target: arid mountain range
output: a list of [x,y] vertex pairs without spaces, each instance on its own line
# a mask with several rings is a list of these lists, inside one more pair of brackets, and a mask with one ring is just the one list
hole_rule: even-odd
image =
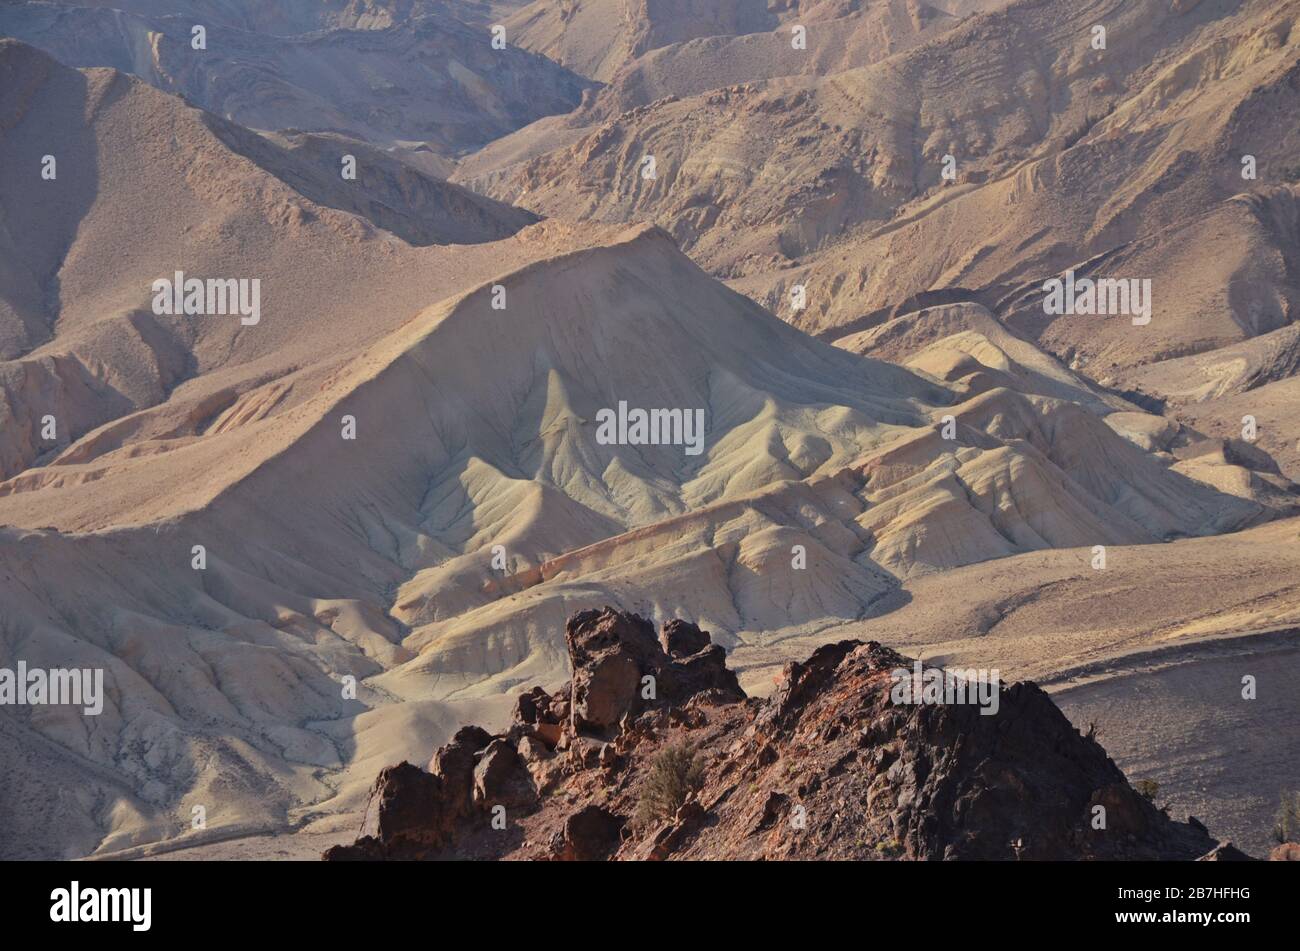
[[[935,0],[606,0],[442,2],[423,0],[87,0],[0,5],[0,606],[0,667],[102,669],[103,712],[52,704],[0,706],[0,857],[306,857],[355,839],[379,772],[402,761],[423,765],[468,723],[506,734],[523,695],[557,697],[578,671],[565,623],[605,604],[660,625],[677,619],[708,630],[743,693],[761,698],[824,645],[867,641],[817,703],[847,714],[889,657],[999,671],[1041,730],[1000,765],[1017,774],[1039,743],[1080,745],[1081,773],[1041,771],[1026,788],[1065,784],[1075,799],[1112,784],[1148,838],[1140,849],[1054,844],[1072,857],[1193,857],[1217,839],[1266,854],[1280,795],[1300,790],[1300,489],[1300,3],[1295,0]],[[979,798],[999,841],[873,829],[871,842],[741,844],[748,828],[872,788],[880,761],[841,781],[793,719],[778,761],[743,767],[775,812],[751,818],[748,797],[706,838],[681,830],[671,853],[697,857],[1002,857],[1009,802]],[[761,702],[731,698],[695,740],[733,744]],[[897,740],[918,756],[962,722],[955,712],[922,738],[910,719]],[[542,804],[534,835],[565,852],[563,814]],[[661,411],[664,439],[636,438],[627,412]],[[190,308],[185,279],[209,283]]]

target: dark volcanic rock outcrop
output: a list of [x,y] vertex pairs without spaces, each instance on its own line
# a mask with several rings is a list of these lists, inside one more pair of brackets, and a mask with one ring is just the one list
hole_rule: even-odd
[[[650,623],[642,618],[608,609],[577,612],[566,625],[566,642],[574,670],[571,707],[572,728],[575,734],[607,735],[616,728],[623,717],[662,702],[679,704],[704,691],[715,691],[720,699],[737,700],[745,698],[734,673],[727,668],[724,648],[712,644],[708,634],[688,622],[673,620],[665,624],[661,645]],[[673,654],[666,653],[664,647],[671,647]]]
[[[574,679],[552,695],[537,687],[519,696],[512,725],[498,737],[467,727],[435,755],[427,774],[408,764],[387,768],[375,783],[358,843],[329,850],[326,859],[381,858],[696,859],[1197,859],[1219,846],[1200,824],[1177,822],[1136,791],[1095,740],[1080,734],[1043,691],[1030,682],[1001,687],[991,715],[975,704],[894,702],[894,671],[912,672],[912,661],[876,643],[846,641],[821,647],[804,663],[790,663],[770,700],[747,699],[725,662],[724,652],[693,624],[670,620],[659,636],[643,618],[608,609],[576,613],[565,628]],[[674,769],[680,794],[670,808],[646,809]],[[1240,855],[1229,846],[1216,859]]]

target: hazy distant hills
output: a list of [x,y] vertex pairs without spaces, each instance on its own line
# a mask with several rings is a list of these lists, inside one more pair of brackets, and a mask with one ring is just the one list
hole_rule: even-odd
[[[162,5],[155,0],[79,0],[61,5],[88,8],[104,8],[148,15],[161,12],[189,17],[195,22],[281,36],[336,29],[351,30],[383,30],[421,16],[448,12],[450,5],[440,0],[280,0],[272,4],[257,0],[177,0]],[[454,5],[455,16],[467,23],[477,23],[499,9],[508,11],[520,2],[508,0],[504,3],[470,1]]]
[[[256,129],[343,133],[384,146],[416,142],[440,152],[454,153],[472,149],[547,114],[570,111],[591,83],[543,58],[514,47],[491,49],[487,25],[469,25],[447,12],[447,4],[419,5],[423,15],[404,17],[387,26],[346,28],[324,16],[321,23],[335,28],[279,36],[226,24],[262,21],[260,16],[222,18],[203,24],[201,11],[165,15],[50,3],[18,3],[0,9],[0,32],[45,49],[69,66],[113,66],[217,114]],[[193,50],[195,24],[204,25],[206,49]],[[140,10],[173,8],[137,3]]]

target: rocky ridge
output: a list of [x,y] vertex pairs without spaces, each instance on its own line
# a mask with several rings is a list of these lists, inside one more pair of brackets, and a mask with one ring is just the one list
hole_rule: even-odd
[[[385,768],[374,783],[357,842],[327,850],[325,860],[477,858],[553,860],[768,859],[1245,859],[1228,843],[1217,843],[1194,817],[1179,823],[1136,790],[1093,737],[1081,734],[1033,682],[1001,686],[995,713],[986,716],[976,704],[894,704],[892,670],[912,669],[913,661],[875,642],[845,641],[821,646],[805,663],[790,662],[770,698],[747,698],[708,633],[683,620],[668,621],[657,636],[645,618],[607,608],[573,614],[565,631],[574,678],[552,694],[538,687],[518,695],[512,724],[498,736],[468,725],[435,753],[426,771],[407,762]],[[667,814],[653,794],[676,769],[680,804]]]

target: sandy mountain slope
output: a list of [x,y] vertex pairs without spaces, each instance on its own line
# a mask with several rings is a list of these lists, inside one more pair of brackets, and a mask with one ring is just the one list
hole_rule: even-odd
[[1241,441],[1247,415],[1253,418],[1256,435],[1252,443],[1271,457],[1284,474],[1294,479],[1300,472],[1300,428],[1297,424],[1296,408],[1300,403],[1300,377],[1292,376],[1239,394],[1179,408],[1172,413],[1206,434],[1219,439]]
[[1208,402],[1235,396],[1291,378],[1300,367],[1300,325],[1291,323],[1239,342],[1188,356],[1174,358],[1132,368],[1122,373],[1124,379],[1131,382],[1134,390],[1175,405]]
[[[785,630],[806,634],[855,616],[894,586],[891,577],[1053,544],[1145,542],[1162,534],[1222,529],[1258,513],[1168,473],[1087,413],[1064,406],[1040,418],[1033,406],[993,394],[1001,410],[973,402],[953,409],[965,423],[996,431],[1008,444],[969,428],[956,455],[936,440],[925,405],[948,394],[938,385],[813,341],[711,281],[656,231],[640,231],[606,248],[575,252],[500,278],[517,305],[494,313],[486,287],[432,308],[333,373],[312,400],[141,455],[137,445],[51,465],[10,481],[0,507],[3,522],[64,528],[15,534],[5,575],[22,588],[10,623],[27,656],[95,657],[123,682],[149,682],[145,708],[134,689],[113,698],[116,728],[85,754],[134,792],[133,809],[108,818],[81,803],[62,803],[45,816],[106,834],[100,849],[118,849],[172,837],[175,810],[217,796],[224,807],[221,834],[295,824],[310,815],[357,808],[376,760],[445,733],[459,709],[499,710],[513,684],[563,677],[563,653],[550,624],[580,601],[664,605],[698,590],[702,619],[717,618],[732,644]],[[623,395],[653,406],[683,394],[708,408],[710,450],[693,464],[675,447],[605,447],[591,439],[593,407]],[[176,751],[145,789],[132,787],[131,757],[114,742],[138,729],[142,713],[161,718],[142,735],[147,748],[166,739]],[[251,771],[263,776],[258,805],[203,786]],[[151,524],[86,535],[68,534],[106,509]],[[330,696],[332,678],[362,676],[368,713]],[[212,468],[228,483],[185,494],[179,489]],[[792,544],[804,544],[815,568],[804,577],[791,569]],[[361,434],[352,446],[340,439],[338,420],[354,414]],[[226,710],[216,725],[194,723],[198,703]],[[481,354],[510,327],[511,347],[494,349],[488,376]],[[203,572],[189,567],[196,541],[211,554]],[[492,544],[505,545],[508,571],[491,568]],[[196,779],[188,763],[198,755],[212,767]],[[310,712],[284,721],[289,701]],[[58,603],[57,622],[41,605]]]
[[[1293,6],[1246,6],[1236,18],[1205,24],[1185,48],[1126,81],[1129,91],[1067,149],[981,185],[960,186],[912,209],[883,229],[865,231],[798,268],[735,282],[735,286],[808,328],[838,333],[871,326],[904,301],[961,287],[964,298],[981,300],[1024,335],[1107,386],[1161,395],[1206,382],[1203,373],[1182,374],[1183,363],[1162,370],[1163,363],[1275,332],[1290,320],[1295,298],[1295,185],[1288,181],[1296,147],[1286,115],[1294,112],[1296,54]],[[1152,282],[1153,313],[1150,325],[1135,328],[1126,317],[1045,315],[1042,282],[1069,269],[1090,277],[1145,278]],[[797,282],[808,287],[809,307],[795,315],[786,303],[789,287]],[[1254,182],[1241,179],[1242,155],[1254,155],[1260,171]],[[1187,17],[1210,11],[1204,3]]]
[[902,314],[868,329],[836,339],[835,345],[854,352],[918,368],[950,381],[975,373],[980,377],[968,381],[968,387],[1004,386],[1023,394],[1033,394],[1072,401],[1104,415],[1110,412],[1136,409],[1131,403],[1099,389],[1032,344],[1017,336],[980,304],[968,301],[936,306]]
[[[492,246],[415,248],[359,216],[317,204],[226,145],[241,138],[219,120],[111,70],[67,70],[28,46],[0,41],[5,165],[33,173],[4,178],[6,345],[3,428],[6,476],[41,460],[91,460],[120,449],[119,461],[136,459],[135,471],[167,473],[156,457],[205,436],[215,438],[313,395],[336,361],[399,326],[425,304],[512,267],[583,243],[563,227],[539,226]],[[224,800],[226,830],[285,824],[287,807],[330,793],[317,774],[341,746],[299,729],[304,718],[356,710],[321,673],[332,665],[364,674],[379,669],[349,637],[389,660],[378,631],[396,635],[377,609],[348,601],[320,606],[268,594],[254,614],[274,620],[290,602],[315,619],[289,633],[222,608],[210,616],[202,589],[156,577],[159,529],[77,538],[13,529],[16,518],[4,518],[4,662],[105,667],[111,695],[100,738],[90,742],[80,716],[62,708],[3,718],[5,855],[81,855],[97,847],[172,836],[188,828],[189,812],[173,812],[179,790],[197,790],[210,805]],[[169,501],[131,473],[85,494],[81,523],[101,527],[154,519],[202,504],[265,457],[240,451],[228,439],[171,484]],[[237,317],[170,317],[151,313],[151,282],[179,268],[206,276],[249,275],[264,280],[261,321],[243,327]],[[403,713],[403,721],[454,728],[455,718],[416,704]],[[324,185],[309,167],[277,154],[275,172]],[[39,439],[40,418],[48,412],[59,420],[56,440]],[[40,180],[41,155],[57,155],[57,179]],[[363,155],[356,185],[379,198]],[[71,481],[92,482],[110,470],[103,466]],[[429,215],[420,222],[431,229],[455,223]],[[385,288],[383,307],[375,307],[372,280]],[[256,558],[280,559],[272,546]]]
[[[960,20],[936,6],[914,0],[892,0],[853,5],[851,10],[818,8],[817,13],[789,17],[787,25],[765,32],[701,37],[645,51],[607,79],[607,85],[573,114],[573,121],[593,122],[605,120],[669,96],[687,98],[716,88],[793,75],[827,75],[872,64],[952,28]],[[807,48],[797,48],[793,26],[803,25]],[[999,0],[985,4],[990,10],[1005,3]]]
[[[121,74],[106,70],[70,71],[28,46],[0,41],[5,163],[18,171],[0,184],[0,240],[7,249],[0,287],[0,375],[6,424],[0,434],[0,472],[8,477],[100,424],[176,396],[185,409],[160,430],[179,433],[207,425],[252,383],[261,383],[336,347],[348,348],[385,332],[433,299],[533,256],[527,242],[462,254],[416,249],[367,220],[311,200],[359,210],[413,238],[478,242],[510,234],[531,219],[411,171],[378,154],[359,153],[357,181],[345,182],[297,156]],[[237,315],[199,319],[154,314],[152,282],[180,270],[197,276],[261,280],[261,322],[248,328]],[[370,282],[388,280],[385,306],[375,314]],[[48,413],[59,422],[54,440],[39,439],[40,421]],[[58,161],[55,181],[41,180],[42,155]],[[423,207],[417,221],[403,195]],[[135,209],[153,207],[167,212],[142,216]],[[348,316],[369,311],[368,321]]]
[[134,74],[165,91],[182,95],[199,106],[255,129],[343,132],[381,146],[420,142],[448,155],[472,149],[547,114],[569,111],[590,83],[543,58],[514,47],[494,51],[487,27],[465,25],[439,5],[436,12],[383,29],[334,30],[285,37],[247,31],[214,23],[207,28],[206,50],[192,49],[191,17],[138,14],[45,3],[21,3],[0,8],[0,32],[45,49],[66,64],[80,67],[105,66]]
[[[916,0],[892,0],[863,6],[856,3],[817,5],[814,12],[795,18],[814,33],[804,48],[794,48],[793,24],[767,32],[703,37],[650,50],[626,63],[572,113],[542,119],[465,157],[453,175],[486,190],[512,175],[520,162],[567,146],[624,115],[666,98],[686,99],[714,89],[785,76],[824,75],[874,63],[952,27],[960,20]],[[997,0],[990,8],[1005,5]]]
[[[327,134],[253,134],[234,124],[213,122],[212,129],[228,147],[261,165],[301,194],[322,205],[353,212],[414,245],[443,244],[474,244],[505,238],[540,219],[532,213],[494,201],[417,169],[413,163],[353,139]],[[344,156],[353,156],[359,170],[356,179],[345,179],[340,175]]]
[[[653,216],[671,231],[679,210],[728,205],[743,198],[751,226],[795,213],[791,192],[803,187],[802,216],[822,218],[810,200],[822,174],[841,168],[841,182],[821,181],[821,190],[858,206],[852,221],[888,221],[899,204],[940,183],[939,159],[946,151],[961,156],[963,172],[986,174],[994,164],[1007,169],[1054,131],[1060,139],[1083,119],[1099,97],[1087,89],[1096,78],[1125,67],[1147,66],[1151,56],[1123,55],[1112,45],[1107,58],[1067,54],[1069,39],[1095,11],[1078,1],[1019,5],[1016,11],[973,19],[926,45],[862,71],[849,71],[796,83],[777,81],[739,86],[728,93],[660,104],[591,132],[583,142],[557,155],[554,168],[528,167],[515,176],[514,190],[534,192],[542,180],[549,192],[532,196],[533,201],[562,200],[562,187],[582,198],[596,178],[612,178],[599,207],[555,205],[553,212],[606,217]],[[1060,73],[1081,94],[1058,103],[1046,95],[1058,77],[1044,74],[1028,51],[1061,47],[1061,60],[1047,69]],[[636,186],[642,153],[654,154],[661,169],[655,185]],[[1186,27],[1158,39],[1161,23],[1142,26],[1142,40],[1161,48],[1185,35]],[[806,57],[813,61],[821,44],[834,42],[835,30],[814,30]],[[996,34],[1001,40],[990,52],[981,41]],[[982,102],[1004,85],[1008,89],[1002,99]],[[635,143],[638,155],[626,154],[625,143]],[[783,166],[764,170],[764,157]],[[830,223],[825,232],[834,234],[843,224]],[[557,178],[560,164],[568,165],[567,175]],[[856,195],[849,188],[853,180],[861,180]],[[1047,128],[1036,112],[1046,112]]]
[[[1034,398],[1066,401],[1100,415],[1112,430],[1144,451],[1155,453],[1169,468],[1230,494],[1255,501],[1280,512],[1297,511],[1300,495],[1274,453],[1290,461],[1289,424],[1275,412],[1268,413],[1268,440],[1242,439],[1239,422],[1225,426],[1209,405],[1199,405],[1200,414],[1181,412],[1174,418],[1149,411],[1061,365],[1054,357],[1022,338],[977,303],[965,302],[934,306],[895,317],[866,330],[837,339],[836,346],[907,366],[953,385],[967,398],[1001,388]],[[1196,421],[1202,417],[1213,423],[1203,430]]]
[[[1043,684],[1082,734],[1094,730],[1128,777],[1160,784],[1155,800],[1176,815],[1192,814],[1248,851],[1262,855],[1272,846],[1271,829],[1279,793],[1300,784],[1292,725],[1300,713],[1287,686],[1296,676],[1295,633],[1300,613],[1300,524],[1290,519],[1228,537],[1176,541],[1167,545],[1109,548],[1107,568],[1095,571],[1090,549],[1038,552],[914,579],[866,620],[763,646],[744,645],[731,649],[727,661],[751,696],[766,696],[781,682],[783,664],[839,638],[877,638],[906,654],[954,668],[997,667],[1004,680],[1033,679]],[[350,829],[269,841],[303,859],[318,853],[323,846],[351,840],[361,820],[357,816]],[[239,857],[270,847],[248,839],[176,855]],[[1248,673],[1260,681],[1258,700],[1243,701],[1240,679]],[[486,725],[504,731],[511,722],[500,713]],[[420,764],[429,747],[407,758]],[[676,741],[690,735],[670,732],[666,738]]]
[[712,3],[698,3],[691,0],[563,0],[557,3],[536,0],[506,20],[508,41],[548,57],[579,74],[602,82],[608,80],[623,64],[652,49],[699,37],[751,33],[773,29],[780,21],[778,9],[770,9],[767,0],[722,0]]
[[[1251,503],[1224,504],[1222,496],[1158,464],[1084,411],[1060,406],[1042,410],[995,395],[954,409],[963,423],[996,431],[1001,441],[962,427],[962,447],[954,450],[926,430],[903,436],[830,475],[765,489],[646,527],[544,561],[503,581],[485,580],[481,591],[496,600],[443,618],[433,608],[450,600],[449,580],[441,570],[418,575],[400,591],[396,614],[413,627],[407,643],[422,656],[379,679],[387,690],[410,698],[485,696],[524,677],[552,681],[559,658],[544,636],[547,626],[592,598],[662,616],[684,589],[696,597],[696,619],[711,626],[729,647],[777,644],[792,636],[815,636],[834,623],[862,615],[904,580],[1037,548],[1145,542],[1171,534],[1240,525],[1260,511]],[[807,571],[793,563],[794,545],[807,550]]]
[[[1125,315],[1090,320],[1085,316],[1052,317],[1044,314],[1042,288],[1010,295],[1002,309],[1009,323],[1105,385],[1161,395],[1162,362],[1235,345],[1283,329],[1293,318],[1300,288],[1295,277],[1300,218],[1296,218],[1298,188],[1295,184],[1262,189],[1256,194],[1234,196],[1196,216],[1189,223],[1144,236],[1074,267],[1077,276],[1140,275],[1151,282],[1151,324],[1135,328]],[[1282,365],[1263,369],[1263,375],[1282,376],[1290,370],[1284,347],[1269,356]],[[1182,378],[1195,387],[1204,376],[1189,371]],[[1191,368],[1180,363],[1174,373]]]
[[[695,85],[694,92],[736,82],[813,71],[825,73],[873,62],[887,53],[911,44],[913,35],[935,33],[964,16],[1005,5],[1008,0],[967,0],[930,4],[914,0],[731,0],[712,3],[669,0],[569,0],[556,4],[535,0],[505,21],[511,41],[547,56],[577,72],[618,89],[614,97],[629,107],[640,104],[629,100],[662,83]],[[819,48],[810,40],[808,50],[818,49],[813,57],[792,57],[790,39],[795,25],[819,30],[827,41]],[[703,73],[715,69],[717,81],[709,83]]]

